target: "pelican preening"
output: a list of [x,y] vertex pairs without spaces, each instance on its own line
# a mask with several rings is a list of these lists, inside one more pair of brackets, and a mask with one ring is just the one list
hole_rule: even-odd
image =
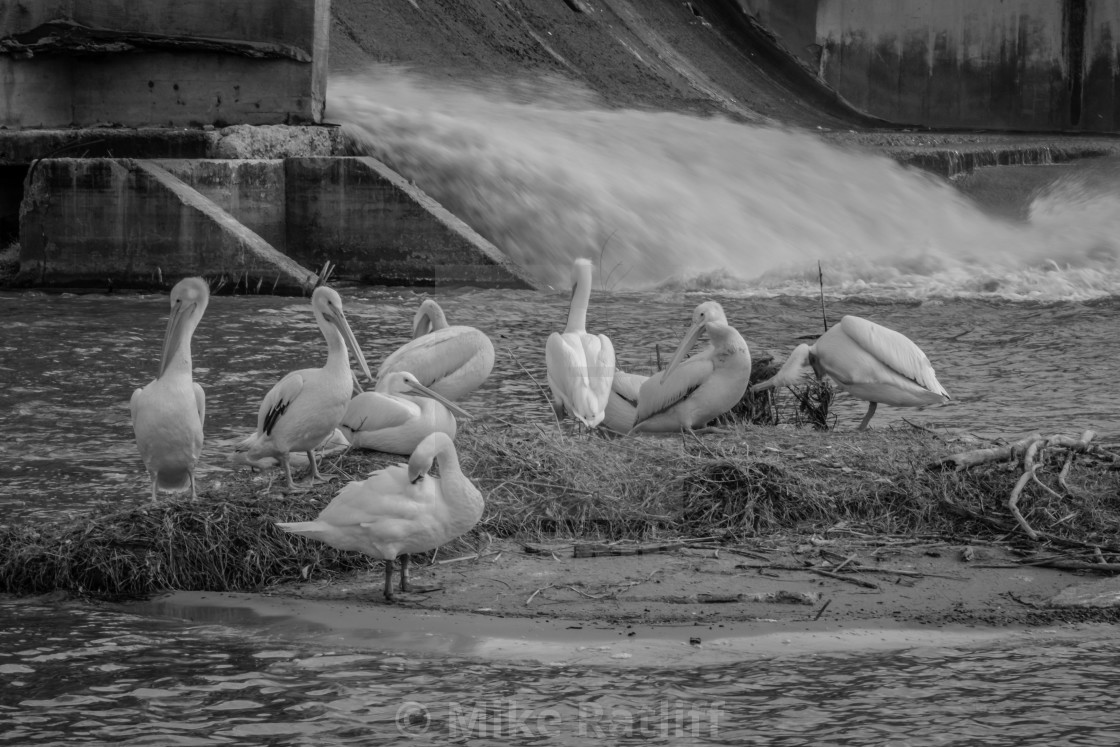
[[202,278],[193,277],[178,281],[170,295],[170,313],[163,344],[158,376],[147,385],[134,391],[130,401],[131,418],[140,455],[151,477],[152,499],[156,500],[159,489],[174,491],[190,489],[192,498],[196,497],[194,470],[202,451],[205,414],[205,393],[201,386],[192,381],[191,338],[208,305],[210,288]]
[[616,368],[602,423],[603,428],[621,434],[627,434],[633,428],[637,412],[637,404],[640,387],[650,377],[621,371]]
[[284,466],[288,490],[295,489],[287,454],[293,451],[307,451],[311,469],[310,482],[321,480],[313,452],[337,427],[348,405],[353,388],[353,377],[348,360],[348,347],[355,356],[363,373],[372,381],[372,376],[352,331],[344,315],[340,295],[331,288],[320,286],[313,292],[311,302],[315,317],[328,345],[327,361],[322,368],[304,369],[289,373],[266,394],[259,407],[256,432],[237,445],[238,451],[246,451],[248,460],[255,461],[267,457],[276,457]]
[[546,344],[546,360],[547,378],[553,397],[553,406],[559,419],[569,413],[591,428],[603,421],[615,371],[615,353],[610,339],[604,335],[593,335],[586,332],[586,317],[592,285],[592,262],[586,259],[577,259],[573,265],[572,276],[573,287],[567,322],[563,333],[551,333]]
[[412,454],[422,440],[432,433],[441,432],[453,439],[456,433],[455,415],[466,418],[470,415],[448,399],[421,384],[410,372],[395,371],[379,380],[378,391],[360,393],[351,400],[341,420],[340,427],[353,446],[407,456]]
[[[399,464],[374,472],[366,480],[349,482],[313,521],[276,524],[284,531],[313,538],[338,549],[357,551],[385,561],[384,596],[393,602],[392,580],[394,559],[401,558],[400,589],[409,592],[408,554],[435,549],[473,528],[483,515],[484,503],[481,493],[463,474],[451,438],[445,433],[437,432],[429,435],[419,444],[406,465]],[[426,474],[438,458],[441,478]]]
[[838,387],[858,398],[869,402],[868,410],[857,430],[865,430],[879,403],[904,407],[916,407],[947,402],[951,397],[938,381],[933,368],[924,352],[905,335],[860,317],[846,315],[812,345],[802,344],[796,347],[778,373],[768,380],[752,387],[752,393],[777,386],[794,384],[814,372],[819,379],[827,375],[835,381]]
[[[728,323],[721,304],[709,300],[697,306],[693,314],[693,323],[664,371],[648,378],[640,387],[635,422],[631,432],[667,432],[696,429],[730,410],[743,396],[749,383],[751,368],[751,357],[747,344],[739,332]],[[711,342],[705,350],[685,360],[685,356],[705,330]]]
[[491,373],[495,359],[494,347],[488,336],[476,328],[467,326],[449,326],[443,311],[434,300],[425,299],[414,316],[413,329],[414,339],[400,347],[384,360],[377,374],[377,391],[384,391],[383,381],[390,373],[408,371],[424,386],[452,401],[457,401],[482,385]]

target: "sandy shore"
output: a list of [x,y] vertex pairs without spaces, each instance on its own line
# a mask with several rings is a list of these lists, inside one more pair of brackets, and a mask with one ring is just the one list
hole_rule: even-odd
[[[1011,559],[1002,548],[936,542],[850,543],[808,538],[787,550],[767,550],[768,561],[715,550],[679,549],[640,555],[572,558],[571,547],[556,546],[550,553],[528,552],[515,542],[491,547],[483,557],[417,569],[413,581],[435,590],[401,595],[397,604],[387,604],[381,594],[382,575],[377,569],[338,581],[288,584],[260,594],[176,592],[124,607],[135,613],[251,629],[254,633],[346,652],[391,652],[579,665],[630,666],[695,666],[764,657],[938,646],[962,647],[1112,635],[1117,615],[1113,609],[1047,606],[1050,599],[1071,587],[1103,583],[1094,577],[1045,568],[1005,567]],[[856,557],[864,571],[842,580],[788,568],[818,555],[822,549]]]

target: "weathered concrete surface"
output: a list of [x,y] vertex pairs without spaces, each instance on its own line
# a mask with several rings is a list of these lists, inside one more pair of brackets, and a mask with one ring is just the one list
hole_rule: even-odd
[[535,287],[535,283],[487,240],[395,172],[374,158],[294,158],[285,160],[287,188],[287,254],[310,267],[320,267],[327,259],[337,264],[339,276],[376,284],[397,285],[459,285],[521,287]]
[[1120,131],[1120,69],[1117,64],[1120,35],[1120,4],[1112,0],[1002,0],[995,2],[959,0],[737,0],[773,30],[791,50],[858,109],[890,121],[933,127],[977,127],[991,129],[1109,132]]
[[278,159],[170,159],[154,162],[233,216],[237,221],[262,238],[280,252],[284,252],[287,243],[286,230],[286,193],[283,161]]
[[270,159],[340,155],[345,151],[340,128],[335,126],[234,125],[229,127],[201,129],[169,128],[88,128],[66,129],[0,130],[0,165],[28,165],[36,159],[56,155],[61,157],[169,159],[210,158],[249,159]]
[[128,126],[185,126],[320,122],[325,102],[330,0],[263,0],[251,3],[231,3],[213,0],[0,0],[0,125],[11,127],[92,126],[107,123]]
[[242,283],[249,289],[294,293],[306,292],[315,282],[314,275],[278,251],[227,213],[155,163],[128,159],[50,159],[39,163],[30,173],[21,211],[21,257],[17,283],[47,286],[142,287],[173,282],[184,276],[201,273],[212,278],[226,277],[230,284]]

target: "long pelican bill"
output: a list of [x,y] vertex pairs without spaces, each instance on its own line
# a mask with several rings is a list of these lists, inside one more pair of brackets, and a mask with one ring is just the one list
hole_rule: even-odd
[[365,358],[359,346],[356,338],[346,318],[341,309],[337,308],[331,308],[332,313],[328,318],[342,333],[347,343],[348,347],[357,360],[362,371],[366,377],[371,383],[375,383],[374,378],[369,368]]
[[175,304],[170,313],[161,353],[161,361],[157,378],[162,377],[170,361],[170,357],[178,347],[183,334],[185,323],[191,313],[198,305],[196,301],[185,304]]
[[410,383],[408,393],[428,397],[439,402],[449,409],[450,411],[463,418],[469,419],[472,416],[453,402],[418,382]]
[[661,380],[663,383],[681,363],[700,337],[706,326],[706,322],[700,322],[692,325],[682,340],[669,364],[664,370],[661,375]]

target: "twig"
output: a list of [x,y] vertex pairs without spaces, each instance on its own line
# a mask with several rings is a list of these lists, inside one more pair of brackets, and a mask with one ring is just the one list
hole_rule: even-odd
[[831,603],[832,599],[830,598],[825,601],[825,602],[819,609],[813,619],[815,621],[819,620],[822,615]]
[[550,585],[543,587],[537,588],[528,598],[525,603],[525,606],[529,606],[529,605],[536,596],[543,591],[554,587],[554,585]]
[[820,261],[818,259],[818,274],[820,293],[820,300],[823,328],[826,333],[828,330],[828,324],[825,309],[825,300],[823,286],[823,269]]

